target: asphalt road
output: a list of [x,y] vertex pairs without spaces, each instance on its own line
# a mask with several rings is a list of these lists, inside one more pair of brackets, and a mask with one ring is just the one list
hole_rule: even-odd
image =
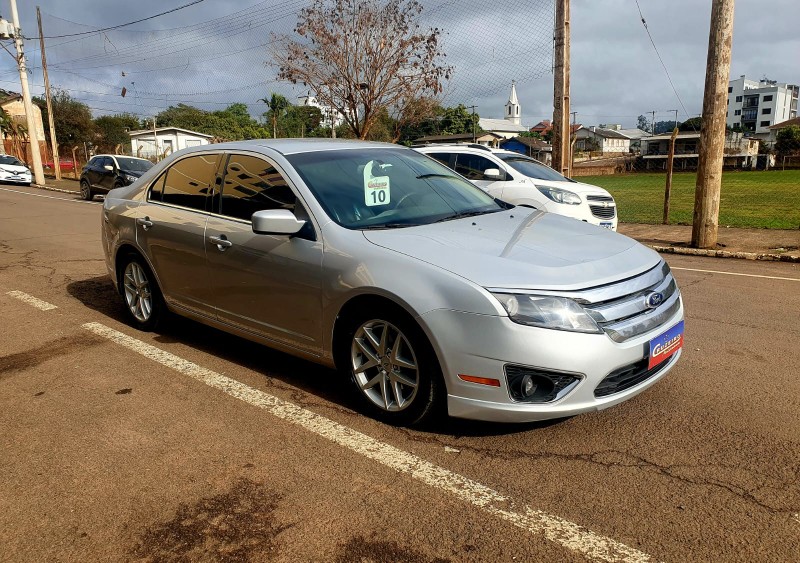
[[100,206],[67,195],[0,186],[0,561],[420,561],[800,561],[800,269],[799,265],[668,256],[687,305],[686,346],[682,360],[669,376],[638,397],[612,409],[548,424],[494,425],[450,419],[424,431],[391,428],[360,415],[339,374],[185,320],[173,319],[156,334],[131,329],[105,271],[100,244]]

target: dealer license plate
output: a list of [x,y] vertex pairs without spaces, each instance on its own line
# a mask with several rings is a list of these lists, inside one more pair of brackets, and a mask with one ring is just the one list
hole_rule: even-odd
[[599,225],[600,226],[604,228],[611,229],[613,229],[613,222],[600,222]]
[[648,369],[651,369],[663,362],[673,355],[682,348],[684,340],[684,321],[682,321],[649,342],[649,364]]

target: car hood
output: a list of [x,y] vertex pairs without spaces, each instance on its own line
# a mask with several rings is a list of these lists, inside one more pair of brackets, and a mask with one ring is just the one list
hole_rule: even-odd
[[600,195],[611,195],[604,188],[589,184],[578,182],[556,181],[541,180],[529,178],[525,179],[536,185],[558,188],[570,191],[579,195],[585,195],[589,194]]
[[120,169],[120,172],[123,174],[132,176],[137,178],[141,177],[144,172],[142,171],[126,170]]
[[656,266],[662,260],[654,251],[623,235],[563,216],[519,207],[508,211],[410,228],[364,231],[364,236],[374,244],[413,257],[444,269],[487,288],[556,290],[569,291],[610,283],[635,276]]

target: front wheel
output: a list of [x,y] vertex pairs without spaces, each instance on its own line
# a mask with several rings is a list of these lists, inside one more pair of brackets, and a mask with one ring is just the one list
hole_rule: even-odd
[[141,330],[154,330],[163,316],[165,308],[159,287],[152,272],[142,258],[132,253],[126,258],[122,268],[121,291],[128,312],[134,325]]
[[399,315],[382,314],[362,317],[351,324],[349,343],[349,364],[351,379],[365,407],[377,418],[386,422],[402,426],[416,424],[433,415],[442,388],[440,368],[432,348],[421,329],[411,320]]
[[89,201],[93,200],[93,194],[90,185],[87,180],[81,180],[80,185],[80,192],[82,199]]

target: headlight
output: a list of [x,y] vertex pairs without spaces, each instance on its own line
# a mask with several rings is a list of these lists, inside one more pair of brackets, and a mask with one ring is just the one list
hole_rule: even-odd
[[581,198],[576,194],[570,191],[556,188],[541,186],[536,186],[539,191],[549,199],[555,202],[572,205],[577,205],[582,202]]
[[132,183],[139,179],[138,178],[138,177],[132,175],[126,174],[125,173],[124,177],[127,182]]
[[545,328],[587,333],[601,333],[602,331],[595,322],[578,303],[571,299],[563,297],[515,294],[492,293],[494,297],[498,299],[508,314],[512,321],[520,324]]

